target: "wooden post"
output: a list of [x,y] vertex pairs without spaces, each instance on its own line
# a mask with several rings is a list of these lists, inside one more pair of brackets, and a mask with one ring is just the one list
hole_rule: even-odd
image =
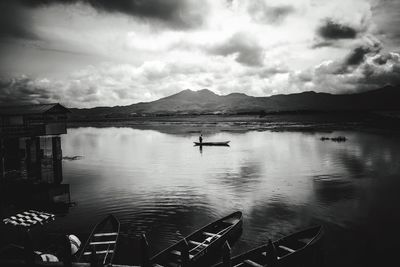
[[35,179],[37,180],[41,180],[42,178],[42,155],[40,147],[40,137],[35,137],[34,141],[36,157],[35,170]]
[[222,258],[223,266],[226,267],[231,267],[232,263],[231,262],[231,248],[227,240],[224,244],[223,249],[223,253]]
[[5,176],[5,156],[4,139],[2,138],[0,138],[0,182]]
[[24,252],[25,262],[27,266],[34,266],[35,257],[32,240],[29,230],[28,229],[25,233],[24,240]]
[[147,239],[145,234],[142,234],[141,239],[141,240],[142,260],[142,267],[149,267],[151,266],[150,262],[149,251],[149,247]]
[[183,246],[181,252],[182,267],[183,266],[188,266],[189,262],[189,246],[185,238],[184,238],[183,242]]
[[72,266],[72,262],[71,245],[70,240],[68,235],[64,235],[63,246],[64,244],[63,253],[63,262],[65,267],[70,267]]
[[62,172],[62,157],[61,142],[61,138],[58,136],[54,136],[56,137],[52,137],[52,149],[53,169],[53,181],[56,185],[61,183],[63,179]]
[[26,149],[25,155],[26,153],[25,161],[27,173],[27,178],[30,179],[32,175],[32,154],[32,149],[31,151],[32,140],[30,139],[26,139],[25,142],[25,151]]

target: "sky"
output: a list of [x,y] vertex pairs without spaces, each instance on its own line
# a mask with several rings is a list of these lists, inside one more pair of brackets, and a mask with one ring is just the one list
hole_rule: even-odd
[[395,0],[172,0],[4,0],[0,2],[0,105],[59,102],[69,107],[89,108],[99,106],[129,105],[135,103],[152,101],[187,89],[198,90],[206,88],[218,94],[224,95],[235,92],[255,96],[265,96],[313,91],[340,94],[361,92],[382,87],[388,84],[400,85],[400,1]]

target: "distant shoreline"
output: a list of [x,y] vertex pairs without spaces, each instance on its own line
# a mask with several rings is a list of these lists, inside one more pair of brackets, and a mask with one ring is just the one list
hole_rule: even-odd
[[361,112],[355,113],[342,112],[338,113],[320,113],[265,115],[266,116],[252,115],[202,115],[160,116],[125,118],[90,118],[83,120],[68,121],[68,128],[87,127],[131,127],[137,129],[155,129],[167,132],[186,133],[227,131],[232,132],[242,132],[255,130],[260,131],[296,131],[319,132],[328,132],[342,130],[357,130],[379,132],[400,132],[400,115],[391,113],[371,113]]

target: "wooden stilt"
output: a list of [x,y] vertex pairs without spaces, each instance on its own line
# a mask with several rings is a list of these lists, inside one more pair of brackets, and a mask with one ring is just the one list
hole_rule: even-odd
[[4,166],[5,160],[4,161],[5,156],[4,139],[0,138],[0,182],[4,179],[5,175],[5,164]]

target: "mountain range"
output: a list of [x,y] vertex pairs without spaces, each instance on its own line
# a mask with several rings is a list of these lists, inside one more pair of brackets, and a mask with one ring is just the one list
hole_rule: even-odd
[[163,115],[186,114],[229,114],[252,113],[273,113],[297,111],[354,111],[377,110],[395,110],[400,109],[400,86],[387,86],[382,88],[361,93],[351,94],[339,94],[319,93],[311,91],[285,95],[281,94],[267,97],[255,97],[240,93],[233,93],[226,95],[218,95],[207,89],[197,91],[193,91],[188,89],[173,95],[150,102],[143,102],[125,106],[103,107],[98,107],[87,109],[72,109],[73,116],[84,117],[91,117],[95,116],[108,117],[118,117],[142,115]]

